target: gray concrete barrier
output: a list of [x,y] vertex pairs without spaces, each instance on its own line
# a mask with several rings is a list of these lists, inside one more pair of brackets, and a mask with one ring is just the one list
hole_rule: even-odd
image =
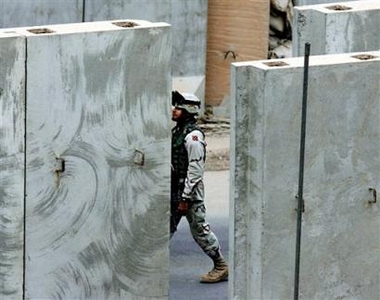
[[139,20],[116,20],[114,21],[43,26],[0,30],[0,46],[2,67],[0,72],[3,108],[1,112],[2,127],[1,142],[0,203],[5,206],[0,212],[1,232],[2,239],[0,253],[7,263],[1,267],[0,299],[21,299],[23,286],[26,299],[167,299],[169,276],[169,229],[170,147],[171,37],[170,26],[165,23],[155,23]]
[[84,4],[84,0],[67,0],[63,1],[47,0],[19,0],[15,1],[11,0],[0,0],[0,28],[20,27],[51,24],[72,23],[82,22]]
[[[380,189],[380,51],[310,57],[304,184],[304,205],[301,253],[300,288],[300,299],[378,299],[380,295],[379,283],[380,261],[380,211],[376,194]],[[286,59],[236,63],[232,65],[232,89],[233,109],[231,121],[230,256],[231,273],[229,281],[230,299],[293,299],[295,250],[296,240],[297,203],[303,72],[303,58]]]
[[140,19],[155,22],[166,22],[172,25],[172,64],[173,88],[185,92],[196,93],[199,98],[204,99],[206,59],[206,41],[208,0],[162,0],[158,1],[138,0],[67,0],[63,1],[49,0],[40,1],[36,0],[0,0],[0,28],[57,24],[99,21],[121,19]]
[[311,55],[346,53],[362,51],[375,51],[380,49],[380,37],[379,33],[380,23],[380,1],[374,0],[365,0],[363,1],[355,1],[325,4],[295,7],[294,13],[292,51],[294,56],[302,56],[304,52],[304,43],[311,43]]
[[[332,0],[294,0],[294,5],[296,6],[313,5],[321,4],[336,3],[340,1]],[[352,1],[358,1],[356,0],[349,0],[345,2]]]
[[23,266],[24,204],[25,140],[24,141],[25,129],[24,123],[25,117],[25,66],[26,52],[25,41],[23,37],[14,33],[0,33],[0,101],[1,105],[0,116],[0,298],[10,295],[14,299],[22,299]]

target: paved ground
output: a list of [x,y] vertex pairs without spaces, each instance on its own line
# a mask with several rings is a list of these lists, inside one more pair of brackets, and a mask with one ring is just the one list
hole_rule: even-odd
[[[170,300],[221,300],[228,299],[228,281],[214,284],[205,284],[199,283],[200,276],[212,269],[212,262],[201,250],[191,237],[186,219],[183,219],[180,224],[178,230],[171,240],[170,251],[171,258],[170,277]],[[206,171],[204,180],[205,184],[207,215],[207,219],[210,224],[212,229],[218,237],[221,245],[224,256],[228,259],[228,232],[229,170],[223,170],[219,171]]]

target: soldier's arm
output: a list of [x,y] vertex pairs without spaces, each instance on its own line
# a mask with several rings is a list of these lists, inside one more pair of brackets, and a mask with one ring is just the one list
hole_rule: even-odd
[[187,176],[185,180],[185,185],[183,194],[183,198],[191,199],[192,193],[194,188],[199,181],[203,180],[204,169],[205,159],[205,143],[203,133],[197,130],[191,132],[186,136],[185,141],[185,147],[187,148],[189,164],[187,172]]

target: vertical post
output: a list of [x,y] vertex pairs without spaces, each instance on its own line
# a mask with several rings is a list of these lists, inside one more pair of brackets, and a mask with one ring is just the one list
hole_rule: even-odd
[[298,300],[299,290],[299,278],[300,260],[301,238],[302,219],[303,201],[303,188],[304,166],[305,147],[306,127],[307,105],[307,99],[308,77],[309,60],[310,50],[310,44],[306,42],[305,47],[304,65],[303,84],[302,112],[301,123],[300,151],[299,172],[298,195],[297,222],[296,248],[295,267],[294,290],[294,300]]
[[82,22],[86,22],[85,14],[86,6],[86,0],[83,0],[82,13]]
[[23,186],[24,193],[23,198],[23,259],[22,292],[22,299],[26,299],[26,258],[26,235],[27,225],[26,221],[27,211],[27,191],[27,158],[28,160],[27,153],[28,150],[27,145],[27,140],[28,128],[27,124],[28,102],[28,40],[29,39],[25,38],[25,71],[24,94],[24,124],[23,122],[24,130],[24,166],[23,175],[24,179]]

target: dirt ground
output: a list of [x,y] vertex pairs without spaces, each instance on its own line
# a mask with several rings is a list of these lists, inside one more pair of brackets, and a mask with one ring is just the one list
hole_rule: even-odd
[[201,124],[201,128],[202,128],[206,135],[206,141],[207,145],[206,150],[206,171],[213,171],[228,170],[230,161],[230,128],[229,123],[223,122],[218,122],[216,123]]

